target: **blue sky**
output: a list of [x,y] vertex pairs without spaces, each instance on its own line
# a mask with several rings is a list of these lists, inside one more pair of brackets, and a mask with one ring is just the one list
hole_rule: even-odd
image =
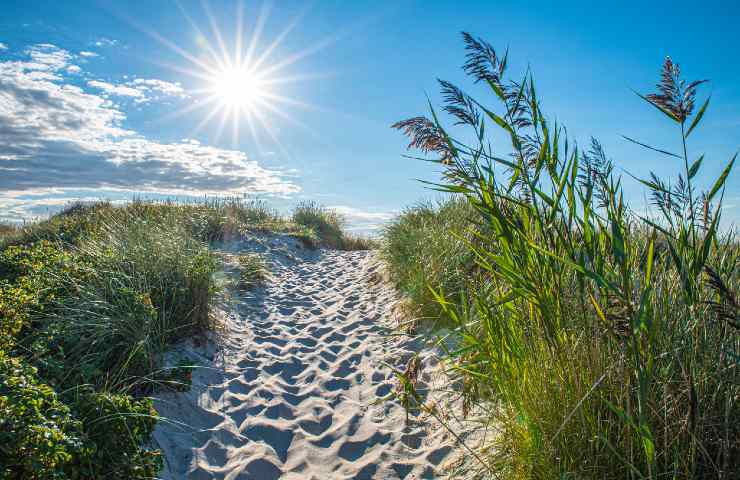
[[[243,193],[264,196],[281,209],[303,199],[313,199],[343,211],[357,227],[366,229],[383,222],[405,206],[435,195],[414,180],[437,178],[427,164],[403,158],[406,140],[388,126],[398,120],[426,112],[426,95],[439,101],[436,78],[449,79],[483,100],[487,95],[461,74],[464,53],[460,30],[485,38],[500,50],[510,49],[510,73],[518,74],[531,65],[547,116],[566,125],[571,136],[583,146],[595,135],[618,166],[637,175],[678,173],[681,165],[623,141],[623,134],[675,150],[679,137],[671,125],[630,91],[652,92],[666,54],[681,64],[687,77],[712,79],[702,94],[712,94],[712,103],[701,130],[692,135],[691,156],[707,153],[702,181],[709,183],[740,145],[740,66],[738,59],[740,5],[736,2],[556,2],[320,1],[131,1],[3,1],[0,39],[0,221],[47,214],[73,198],[130,198],[132,194],[179,196]],[[262,17],[261,35],[254,44],[253,58],[265,57],[259,69],[271,83],[265,89],[269,95],[249,104],[254,131],[247,126],[247,112],[239,113],[239,131],[234,134],[234,117],[221,118],[231,106],[223,96],[194,109],[214,94],[214,81],[204,78],[219,70],[208,49],[220,52],[219,35],[229,58],[234,56],[238,18],[243,18],[242,52],[247,52]],[[726,219],[740,217],[740,177],[733,175],[728,183]],[[625,178],[627,195],[637,204],[643,203],[644,190]]]

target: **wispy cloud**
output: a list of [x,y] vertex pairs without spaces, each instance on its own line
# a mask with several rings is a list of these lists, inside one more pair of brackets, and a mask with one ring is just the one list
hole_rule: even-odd
[[114,46],[119,43],[118,40],[108,38],[104,37],[102,37],[97,40],[94,43],[95,46],[100,47]]
[[335,205],[328,207],[346,218],[348,222],[350,230],[355,230],[368,232],[377,230],[396,216],[399,212],[391,211],[382,212],[376,211],[368,211],[348,206],[340,205]]
[[0,50],[8,50],[8,46],[5,44],[1,42],[0,43]]
[[186,93],[179,83],[173,83],[157,79],[137,79],[121,84],[115,84],[98,80],[92,80],[87,82],[88,86],[102,91],[104,96],[130,97],[137,103],[145,103],[171,96],[183,98],[187,97]]
[[72,83],[66,76],[70,73],[78,73],[83,69],[70,63],[73,57],[69,52],[49,44],[39,44],[26,49],[26,60],[0,62],[0,187],[4,199],[14,199],[16,211],[23,196],[33,192],[36,204],[42,202],[44,194],[102,189],[185,195],[236,193],[261,193],[285,195],[299,190],[283,173],[264,168],[240,151],[222,149],[194,142],[163,143],[146,137],[124,126],[127,114],[117,102],[119,97],[142,101],[166,95],[185,96],[180,85],[154,79],[138,79],[122,84],[92,80],[82,87]]
[[137,78],[127,83],[127,85],[140,91],[149,97],[155,96],[160,99],[163,96],[171,96],[183,98],[188,97],[185,91],[182,87],[179,82],[172,83],[158,79],[145,79]]
[[83,51],[79,52],[79,54],[81,57],[97,57],[100,55],[96,53],[89,51]]
[[124,85],[116,85],[106,82],[95,80],[86,82],[89,86],[100,90],[109,95],[139,98],[143,98],[144,96],[142,92],[137,89]]

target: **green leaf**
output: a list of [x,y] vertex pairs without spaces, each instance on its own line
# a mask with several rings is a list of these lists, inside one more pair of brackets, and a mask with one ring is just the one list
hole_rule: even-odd
[[645,101],[650,104],[670,118],[672,120],[678,123],[681,123],[679,118],[672,112],[664,107],[657,104],[646,97],[637,92],[633,90],[634,93]]
[[704,158],[704,157],[703,153],[691,166],[688,173],[688,179],[692,179],[695,176],[699,169]]
[[707,98],[707,99],[702,106],[695,116],[689,128],[685,133],[684,138],[688,138],[688,137],[701,120],[704,114],[706,109],[708,106],[711,99],[711,96]]
[[651,282],[653,265],[654,257],[654,245],[656,236],[654,231],[650,239],[648,247],[648,252],[646,269],[645,278],[645,284],[649,289]]
[[615,258],[620,264],[624,264],[625,258],[625,244],[621,226],[617,221],[612,221],[612,246],[613,254]]
[[482,106],[483,105],[478,104],[486,114],[490,118],[498,125],[502,128],[506,130],[511,134],[513,134],[512,128],[509,125],[503,118],[497,115],[491,111]]
[[633,139],[626,136],[622,135],[623,138],[631,142],[641,146],[648,149],[664,154],[670,156],[681,159],[682,157],[676,154],[654,147],[648,145]]
[[729,164],[727,165],[722,173],[715,183],[712,189],[707,197],[707,202],[710,202],[717,192],[721,189],[725,182],[733,166],[738,154],[736,153],[733,157]]
[[500,86],[496,84],[490,80],[487,80],[487,82],[496,95],[503,101],[505,100],[505,96],[503,91]]

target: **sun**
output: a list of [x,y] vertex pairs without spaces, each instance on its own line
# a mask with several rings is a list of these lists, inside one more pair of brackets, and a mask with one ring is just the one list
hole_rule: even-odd
[[[301,50],[291,52],[286,50],[284,43],[289,34],[298,24],[306,10],[296,15],[271,41],[262,36],[270,8],[270,2],[266,0],[259,9],[251,3],[248,16],[244,0],[235,0],[236,11],[220,8],[215,12],[211,9],[209,0],[201,0],[203,12],[195,17],[207,20],[205,29],[177,2],[180,12],[192,29],[194,44],[190,50],[131,18],[131,24],[182,58],[184,63],[154,62],[191,78],[187,88],[189,101],[187,105],[162,115],[159,122],[171,121],[195,111],[204,111],[201,119],[188,134],[188,138],[195,138],[202,129],[206,128],[215,134],[215,141],[219,142],[223,133],[230,131],[232,146],[237,147],[243,140],[253,140],[259,150],[272,150],[263,146],[264,137],[288,154],[276,135],[281,129],[275,122],[287,123],[318,138],[318,133],[292,116],[288,109],[316,110],[317,106],[290,96],[285,92],[294,91],[299,82],[332,76],[328,73],[296,71],[294,67],[305,58],[314,54],[336,41],[335,34],[303,46]],[[223,28],[215,13],[236,21],[233,29]]]
[[233,109],[244,110],[254,110],[269,94],[266,89],[266,82],[261,79],[259,73],[242,66],[228,66],[217,71],[210,80],[210,87],[211,93],[217,97],[223,107],[229,107]]

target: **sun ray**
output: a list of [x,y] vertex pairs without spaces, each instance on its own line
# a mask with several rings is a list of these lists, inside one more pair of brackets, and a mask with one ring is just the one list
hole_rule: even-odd
[[230,60],[229,53],[220,31],[218,27],[217,23],[209,4],[208,0],[201,0],[201,4],[205,12],[211,26],[211,30],[215,37],[221,51],[222,59],[224,65],[229,65]]
[[234,50],[234,58],[241,58],[242,44],[243,27],[244,19],[243,17],[244,13],[244,6],[242,1],[238,0],[236,3],[236,30]]
[[[276,119],[307,132],[313,137],[321,139],[309,126],[297,120],[287,112],[289,106],[316,111],[318,106],[287,96],[281,87],[307,80],[330,77],[336,73],[297,73],[291,67],[303,59],[320,51],[337,40],[342,35],[330,35],[291,54],[276,59],[276,52],[282,48],[310,10],[310,6],[305,6],[298,11],[270,38],[264,36],[273,4],[270,0],[262,1],[259,6],[240,0],[229,2],[228,10],[216,9],[211,0],[200,0],[201,14],[195,14],[186,10],[181,0],[175,0],[176,6],[194,35],[195,50],[191,50],[170,40],[157,31],[146,27],[121,13],[131,25],[183,59],[178,65],[164,60],[151,60],[155,64],[191,78],[185,85],[190,101],[188,105],[160,116],[156,122],[167,121],[184,116],[196,110],[204,110],[203,116],[192,129],[190,136],[198,135],[207,126],[218,143],[222,136],[230,137],[232,146],[236,148],[240,143],[241,137],[251,138],[259,150],[264,150],[263,142],[267,140],[278,145],[282,153],[290,157],[284,145],[279,141],[277,127],[271,124]],[[226,14],[235,15],[232,29],[224,30],[218,24]]]
[[265,86],[296,83],[302,81],[334,78],[338,76],[338,72],[314,72],[312,73],[304,73],[288,76],[284,76],[271,78],[267,78],[262,82]]
[[161,123],[179,118],[193,111],[197,110],[217,101],[218,97],[214,95],[203,97],[203,98],[184,107],[165,114],[152,122],[155,124]]
[[213,67],[204,62],[156,32],[144,26],[130,16],[119,12],[119,14],[135,28],[145,34],[149,36],[162,45],[171,50],[192,63],[201,68],[206,72],[213,71]]
[[268,76],[303,59],[320,51],[337,41],[342,36],[338,35],[332,35],[301,51],[293,54],[263,70],[264,75]]
[[218,143],[222,137],[226,124],[229,120],[229,117],[234,116],[236,112],[236,106],[232,106],[223,110],[223,115],[221,116],[221,120],[216,131],[215,141]]
[[248,126],[249,126],[252,137],[259,151],[263,151],[264,149],[261,142],[256,128],[255,127],[254,123],[251,119],[252,115],[248,113],[246,116]]
[[262,126],[262,130],[265,131],[274,143],[281,151],[286,158],[291,158],[292,156],[282,144],[275,134],[273,133],[273,129],[267,122],[259,112],[255,110],[253,113]]
[[236,147],[238,143],[239,134],[240,122],[242,116],[240,115],[236,115],[232,123],[232,136],[231,140],[232,148]]
[[196,35],[196,39],[200,41],[205,48],[207,52],[217,64],[221,62],[218,54],[207,39],[200,28],[197,24],[187,12],[181,4],[179,0],[176,0],[176,4],[180,11],[183,16],[193,29]]
[[265,24],[269,15],[271,4],[265,1],[260,8],[260,12],[248,46],[247,52],[242,62],[243,65],[250,65],[252,62],[253,56],[258,44]]
[[254,69],[258,70],[271,53],[275,50],[295,27],[303,17],[309,8],[305,6],[291,21],[252,64]]
[[217,105],[191,130],[189,134],[190,138],[196,136],[200,131],[214,116],[223,111],[224,110]]
[[281,103],[302,108],[306,110],[321,111],[328,111],[330,110],[323,109],[318,106],[292,98],[280,95],[267,91],[265,91],[261,97],[265,99],[269,99]]
[[311,128],[306,124],[295,119],[288,114],[284,111],[273,104],[264,100],[260,100],[261,106],[282,118],[289,123],[302,129],[308,133],[313,137],[320,140],[322,138],[317,131]]

